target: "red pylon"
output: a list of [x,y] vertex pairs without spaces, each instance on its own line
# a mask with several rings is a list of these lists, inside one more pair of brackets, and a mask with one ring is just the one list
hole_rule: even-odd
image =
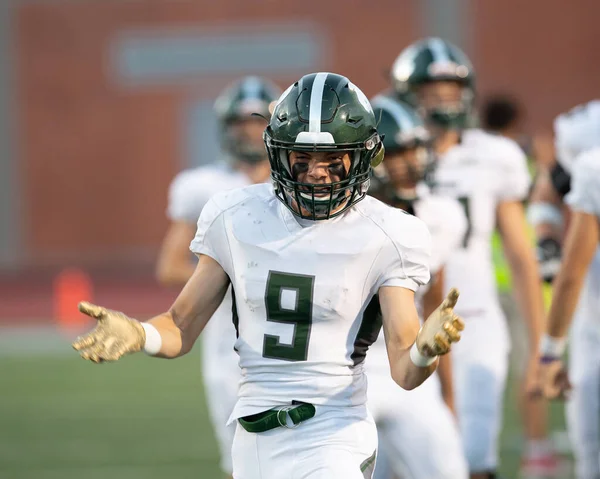
[[76,268],[68,268],[61,271],[55,278],[53,284],[53,295],[54,317],[60,328],[70,330],[83,328],[88,324],[88,320],[86,316],[79,312],[77,304],[81,301],[88,301],[93,302],[93,288],[90,276],[83,270]]

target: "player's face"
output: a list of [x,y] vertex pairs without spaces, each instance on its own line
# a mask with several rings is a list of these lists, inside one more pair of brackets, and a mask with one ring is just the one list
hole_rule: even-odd
[[348,152],[313,152],[291,151],[289,156],[290,170],[294,179],[299,182],[316,185],[322,184],[325,185],[341,181],[346,179],[350,168],[351,162]]
[[383,164],[390,180],[391,184],[396,188],[413,188],[423,175],[428,153],[426,148],[421,147],[403,150],[402,152],[386,152]]
[[[350,155],[346,152],[315,152],[291,151],[289,155],[289,163],[292,176],[295,181],[309,185],[324,185],[323,189],[314,188],[314,198],[316,202],[325,204],[329,202],[332,194],[335,194],[335,186],[332,192],[331,184],[346,180],[350,169],[351,163]],[[300,186],[300,195],[303,189],[305,191],[306,199],[311,199],[313,194],[313,188],[306,186],[304,187]],[[345,201],[331,212],[334,213],[344,206]],[[303,214],[310,214],[305,208],[301,207]],[[294,207],[298,210],[299,206],[293,198]],[[346,190],[344,194],[349,195],[350,191]]]
[[245,151],[252,152],[267,159],[267,155],[263,140],[263,133],[265,129],[265,121],[263,118],[252,116],[238,120],[230,125],[231,131],[239,143]]
[[458,82],[450,81],[435,81],[426,83],[420,86],[417,91],[417,96],[420,107],[429,110],[438,107],[450,107],[460,105],[462,98],[463,88]]

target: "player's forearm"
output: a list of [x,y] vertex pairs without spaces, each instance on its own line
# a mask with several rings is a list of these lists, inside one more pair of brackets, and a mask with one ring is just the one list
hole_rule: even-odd
[[202,310],[195,316],[185,312],[184,308],[177,308],[177,301],[174,306],[167,312],[153,318],[147,322],[155,327],[160,335],[160,351],[155,356],[163,358],[172,359],[185,355],[190,351],[216,308],[210,307],[206,310]]
[[533,351],[537,351],[537,347],[543,326],[544,318],[544,312],[542,291],[536,262],[531,249],[527,248],[517,255],[513,255],[507,254],[509,264],[513,278],[514,286],[514,290],[521,314],[527,326],[530,344]]
[[199,255],[199,261],[193,274],[176,299],[169,311],[150,320],[150,324],[156,327],[164,338],[165,344],[161,345],[159,356],[169,358],[182,356],[191,350],[196,340],[224,298],[229,285],[229,278],[219,264],[213,259],[205,255]]
[[420,385],[435,371],[439,361],[437,360],[430,365],[424,367],[415,365],[410,356],[410,349],[404,349],[402,350],[397,350],[390,355],[390,365],[392,378],[399,386],[406,390],[412,390]]
[[453,403],[454,392],[453,387],[452,360],[452,353],[450,352],[440,358],[439,363],[437,370],[440,381],[441,389],[442,396],[447,404]]
[[547,332],[551,337],[560,338],[565,337],[571,323],[573,315],[577,306],[581,290],[585,279],[585,275],[579,274],[574,274],[573,271],[562,268],[555,281],[552,303],[548,319]]
[[573,213],[572,221],[565,240],[565,250],[564,259],[554,284],[553,299],[549,317],[547,330],[550,336],[557,337],[565,336],[578,303],[580,294],[590,265],[596,253],[600,236],[600,231],[597,216],[577,211]]

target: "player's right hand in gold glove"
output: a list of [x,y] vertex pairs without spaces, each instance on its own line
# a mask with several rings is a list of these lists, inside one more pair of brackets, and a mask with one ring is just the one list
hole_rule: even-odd
[[145,343],[146,337],[145,331],[140,322],[127,316],[121,312],[109,310],[86,302],[81,302],[78,307],[81,312],[97,320],[97,325],[92,331],[80,337],[72,344],[74,349],[78,351],[83,359],[87,359],[97,363],[104,361],[115,361],[124,355],[141,351]]
[[464,328],[464,323],[462,319],[455,314],[453,309],[457,302],[459,296],[459,292],[456,288],[452,288],[443,302],[438,307],[426,320],[417,335],[416,344],[418,351],[425,356],[433,357],[445,354],[449,352],[452,344],[459,341],[461,336],[460,333]]

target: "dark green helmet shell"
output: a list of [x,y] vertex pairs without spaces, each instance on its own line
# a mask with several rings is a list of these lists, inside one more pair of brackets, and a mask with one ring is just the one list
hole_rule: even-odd
[[[432,148],[432,138],[422,119],[414,108],[390,95],[381,94],[374,97],[371,101],[378,124],[378,131],[383,137],[383,142],[387,153],[400,153],[414,149],[418,163],[407,163],[407,173],[414,184],[428,180],[435,166],[435,158]],[[392,187],[390,191],[395,194],[388,199],[396,201],[397,197]]]
[[423,120],[413,107],[390,96],[384,95],[376,95],[371,101],[378,124],[377,128],[379,133],[383,138],[383,143],[387,152],[401,151],[406,149],[415,148],[419,146],[428,146],[431,141],[431,136],[426,128]]
[[463,86],[463,98],[461,107],[448,109],[443,107],[431,109],[426,113],[427,119],[443,126],[463,128],[468,122],[471,113],[475,89],[475,76],[471,62],[461,49],[447,41],[436,37],[432,37],[415,42],[402,51],[393,64],[391,72],[392,85],[398,98],[409,103],[415,107],[419,107],[415,92],[418,87],[426,83],[437,81],[455,81]]
[[222,146],[225,151],[236,159],[253,163],[266,158],[263,148],[258,149],[237,138],[232,132],[231,125],[238,121],[249,118],[253,114],[257,114],[266,118],[270,118],[269,105],[279,97],[281,90],[270,81],[260,77],[248,76],[240,79],[227,87],[219,96],[215,102],[214,108],[218,119]]
[[[310,219],[325,219],[339,215],[348,208],[365,197],[368,186],[371,166],[375,166],[383,161],[383,146],[377,131],[375,117],[371,106],[365,95],[344,76],[322,72],[306,75],[287,89],[277,102],[265,133],[265,142],[271,163],[272,176],[277,197],[296,215]],[[289,151],[347,151],[351,158],[351,167],[344,180],[326,185],[330,190],[327,201],[315,197],[315,185],[297,182],[291,173],[289,162]],[[308,217],[294,208],[293,201],[309,212]],[[316,185],[322,193],[324,185]]]

